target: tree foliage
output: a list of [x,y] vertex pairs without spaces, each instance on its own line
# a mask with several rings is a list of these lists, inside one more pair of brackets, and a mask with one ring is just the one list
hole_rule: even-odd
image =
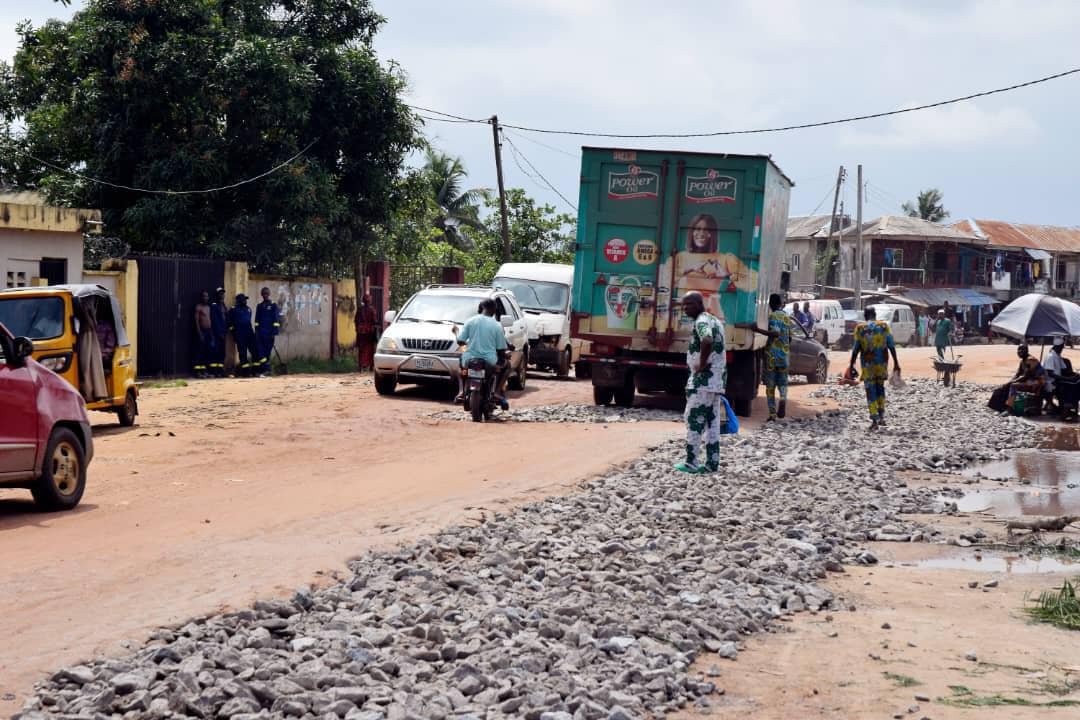
[[466,250],[473,247],[468,230],[482,227],[479,216],[480,204],[489,197],[489,191],[484,188],[465,189],[467,172],[460,158],[451,156],[428,147],[426,151],[426,160],[423,174],[427,181],[429,195],[440,211],[434,219],[434,224],[443,235],[445,240],[460,249]]
[[[256,269],[338,274],[377,244],[375,229],[392,221],[396,201],[403,200],[401,173],[405,156],[421,144],[416,119],[399,98],[407,80],[397,66],[380,64],[371,43],[383,21],[366,0],[89,0],[69,22],[50,21],[39,27],[19,26],[20,46],[12,66],[0,65],[0,118],[7,124],[6,152],[0,153],[0,182],[43,190],[53,202],[102,209],[107,229],[139,251],[198,254],[245,259]],[[118,187],[185,190],[224,186],[261,174],[314,143],[289,166],[255,182],[209,194],[148,194]],[[104,180],[113,185],[89,182],[66,171]]]
[[931,188],[919,193],[916,203],[909,202],[903,202],[902,209],[907,216],[920,218],[932,222],[941,222],[949,217],[949,213],[943,206],[943,194],[938,188]]

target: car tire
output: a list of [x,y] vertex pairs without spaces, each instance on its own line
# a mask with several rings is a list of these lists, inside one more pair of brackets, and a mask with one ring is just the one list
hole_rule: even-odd
[[38,505],[48,510],[70,510],[78,505],[85,490],[86,474],[86,464],[83,443],[73,431],[64,427],[57,427],[53,430],[46,448],[40,477],[31,489],[34,498]]
[[396,377],[392,375],[376,373],[374,377],[374,383],[376,391],[379,395],[389,396],[394,394],[397,384]]
[[523,353],[521,363],[517,374],[509,379],[508,385],[511,390],[520,391],[525,390],[527,379],[528,353]]
[[824,355],[819,355],[816,361],[814,373],[807,378],[811,384],[825,384],[828,379],[828,358]]
[[138,414],[138,408],[136,396],[133,390],[129,390],[126,395],[124,404],[118,410],[119,424],[123,427],[130,427],[134,425]]
[[613,401],[614,395],[614,388],[594,385],[593,388],[593,392],[594,404],[598,406],[604,406],[608,405]]
[[558,364],[555,369],[556,376],[561,379],[566,379],[569,375],[571,364],[571,351],[568,347],[560,356]]

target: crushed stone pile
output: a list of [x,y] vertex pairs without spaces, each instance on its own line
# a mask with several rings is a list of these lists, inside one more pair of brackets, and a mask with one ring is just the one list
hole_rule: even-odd
[[933,490],[906,487],[893,471],[909,466],[954,468],[1023,443],[1032,430],[1022,421],[997,417],[984,408],[984,393],[963,386],[938,392],[930,383],[911,382],[906,390],[890,393],[889,427],[869,434],[862,389],[827,387],[817,392],[837,399],[844,409],[813,418],[770,424],[754,434],[724,437],[720,473],[690,477],[671,470],[683,453],[680,443],[666,443],[573,495],[546,499],[472,527],[454,527],[426,540],[351,562],[349,578],[325,589],[300,588],[292,598],[261,601],[248,609],[155,631],[151,641],[128,657],[101,659],[60,670],[39,685],[20,718],[305,718],[363,720],[524,717],[530,720],[613,720],[652,717],[692,704],[704,709],[721,689],[716,678],[689,673],[694,660],[732,661],[748,635],[769,630],[780,615],[848,607],[820,585],[821,579],[851,563],[874,564],[878,560],[861,544],[870,538],[924,540],[929,532],[906,521],[903,513],[932,512]]

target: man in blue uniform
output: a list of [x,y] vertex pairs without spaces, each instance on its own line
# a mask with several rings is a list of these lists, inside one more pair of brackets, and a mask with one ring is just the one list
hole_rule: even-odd
[[262,376],[270,376],[270,362],[274,347],[275,338],[280,331],[281,321],[279,306],[270,300],[270,289],[264,286],[261,291],[262,300],[256,308],[254,326],[256,337],[256,357],[253,363]]
[[253,362],[256,358],[255,337],[252,325],[252,315],[251,310],[247,305],[247,296],[241,293],[236,295],[235,306],[228,311],[228,327],[234,338],[239,358],[239,363],[237,367],[237,375],[248,376],[252,373]]
[[225,299],[225,292],[224,288],[218,288],[210,307],[211,330],[213,338],[213,347],[208,369],[210,374],[216,377],[223,377],[225,373],[225,341],[228,328],[227,314],[228,310]]

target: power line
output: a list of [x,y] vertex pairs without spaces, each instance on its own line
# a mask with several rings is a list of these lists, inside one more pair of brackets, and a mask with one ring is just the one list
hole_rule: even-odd
[[469,124],[473,122],[469,120],[461,120],[450,118],[433,117],[424,115],[418,112],[417,116],[426,121],[437,122],[460,124]]
[[472,119],[457,115],[416,105],[406,104],[406,106],[414,110],[431,114],[438,115],[462,122],[466,122],[480,124],[490,124],[490,118],[478,119]]
[[817,214],[817,213],[825,203],[833,192],[835,187],[830,186],[826,191],[821,201],[814,210],[807,214],[809,216],[813,216]]
[[[912,107],[822,121],[763,128],[701,132],[675,133],[668,132],[632,134],[540,128],[506,123],[500,123],[503,127],[526,132],[548,134],[609,138],[636,139],[665,139],[698,138],[782,132],[828,126],[906,114],[949,105],[1033,86],[1079,73],[1080,68],[1075,68],[1036,79],[995,89],[968,94],[963,96]],[[414,109],[432,113],[463,121],[478,123],[485,123],[489,121],[466,118],[457,115],[415,106],[409,106]]]
[[541,180],[569,206],[576,212],[578,211],[577,206],[566,198],[535,166],[508,137],[504,137],[505,141],[511,148],[515,155],[520,155],[521,159],[532,169]]
[[539,141],[526,135],[517,133],[510,133],[515,137],[522,139],[539,146],[553,151],[574,159],[576,160],[580,160],[580,155],[576,153],[572,153],[548,144]]
[[162,195],[183,195],[206,194],[233,189],[255,182],[268,176],[287,166],[309,150],[320,138],[316,138],[301,150],[289,158],[270,169],[253,177],[223,186],[194,190],[170,190],[152,189],[128,186],[92,177],[63,167],[37,157],[27,152],[14,148],[8,148],[13,152],[33,160],[55,170],[72,176],[88,182],[128,191]]

